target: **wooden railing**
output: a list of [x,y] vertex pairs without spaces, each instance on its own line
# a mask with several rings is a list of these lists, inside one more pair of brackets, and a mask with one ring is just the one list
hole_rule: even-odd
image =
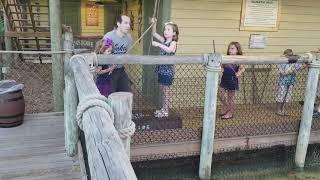
[[[155,64],[182,64],[203,64],[207,65],[204,114],[199,173],[200,179],[209,179],[211,175],[211,169],[215,128],[218,81],[221,64],[227,64],[231,63],[242,64],[281,64],[288,63],[290,58],[275,56],[224,56],[217,54],[210,54],[198,56],[159,56],[109,55],[81,54],[81,57],[71,57],[72,61],[67,61],[68,57],[65,62],[70,62],[66,66],[66,84],[66,89],[65,93],[66,101],[69,99],[76,99],[76,93],[78,93],[80,104],[84,101],[89,100],[88,97],[94,97],[98,96],[98,91],[93,82],[90,76],[88,64]],[[123,128],[123,125],[129,122],[131,117],[122,115],[121,122],[115,119],[115,126],[113,126],[111,113],[121,113],[117,107],[122,107],[132,103],[132,99],[122,95],[111,95],[110,100],[113,111],[108,113],[104,109],[99,107],[91,108],[84,112],[82,116],[82,121],[83,129],[88,140],[88,147],[89,165],[91,162],[96,169],[101,169],[94,173],[103,173],[108,174],[114,173],[118,175],[111,175],[115,177],[125,174],[121,179],[136,179],[128,157],[130,140],[129,138],[121,143],[119,136],[117,134],[116,128]],[[311,130],[312,114],[320,67],[319,57],[309,53],[295,59],[299,63],[309,63],[309,70],[306,88],[305,100],[297,145],[296,156],[296,165],[303,168]],[[72,134],[68,128],[72,129],[76,132],[74,127],[75,122],[76,100],[72,100],[74,103],[67,103],[65,112],[66,120],[66,139],[68,139],[66,146],[70,155],[75,154],[77,137]],[[116,103],[115,99],[122,97],[127,100],[120,100]],[[110,163],[117,162],[116,168],[109,164]],[[94,142],[98,139],[102,143],[98,145]],[[104,143],[101,139],[107,139],[109,143]],[[72,81],[75,81],[76,87]],[[129,112],[131,107],[127,108]],[[66,51],[70,50],[67,47]]]

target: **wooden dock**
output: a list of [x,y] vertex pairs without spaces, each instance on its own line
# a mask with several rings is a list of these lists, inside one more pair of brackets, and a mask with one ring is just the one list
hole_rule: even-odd
[[0,180],[70,180],[81,179],[80,165],[78,156],[71,158],[66,156],[64,144],[64,128],[63,113],[45,113],[43,114],[26,115],[25,118],[24,123],[20,126],[12,128],[0,128]]
[[[64,180],[85,179],[82,175],[78,156],[71,158],[66,156],[64,144],[64,126],[63,113],[44,113],[40,114],[26,115],[24,123],[20,126],[12,128],[0,128],[0,180]],[[201,142],[200,138],[201,134],[201,129],[181,128],[176,129],[171,129],[141,132],[137,131],[133,137],[131,147],[131,161],[139,161],[157,159],[162,159],[195,155],[199,155]],[[281,133],[251,136],[220,138],[216,139],[214,149],[215,153],[238,150],[244,150],[264,148],[276,145],[283,145],[290,146],[296,144],[297,133],[291,131]],[[320,142],[320,130],[317,128],[312,131],[310,139],[311,144]],[[222,121],[217,124],[218,131],[220,131],[219,126],[227,127],[233,125],[226,121]],[[282,124],[277,120],[275,124],[271,124],[276,127]],[[164,142],[166,138],[169,142]],[[231,127],[230,131],[234,131]],[[187,136],[181,139],[185,135],[189,135]]]

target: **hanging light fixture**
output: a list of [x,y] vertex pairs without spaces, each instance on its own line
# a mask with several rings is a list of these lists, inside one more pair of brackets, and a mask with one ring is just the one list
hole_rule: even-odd
[[104,0],[95,0],[95,5],[100,6],[104,6],[103,2],[102,1]]
[[103,0],[89,0],[87,1],[97,6],[103,6],[104,4],[103,5]]
[[119,0],[88,0],[88,1],[93,3],[98,6],[104,6],[106,2],[107,3],[119,3]]

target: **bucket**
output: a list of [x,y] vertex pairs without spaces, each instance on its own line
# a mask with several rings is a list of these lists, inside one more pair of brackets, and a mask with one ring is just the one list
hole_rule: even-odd
[[23,121],[25,109],[25,104],[23,95],[22,90],[23,85],[18,84],[14,81],[1,81],[1,90],[2,90],[0,94],[0,127],[6,127],[4,128],[13,127],[23,124]]

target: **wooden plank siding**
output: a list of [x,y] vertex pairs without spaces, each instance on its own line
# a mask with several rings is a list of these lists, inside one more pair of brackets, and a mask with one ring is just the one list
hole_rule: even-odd
[[[285,48],[292,48],[297,53],[301,53],[319,48],[320,34],[316,32],[320,30],[320,13],[318,10],[320,7],[320,2],[310,0],[296,1],[284,0],[282,1],[279,31],[273,32],[239,31],[240,18],[241,12],[241,0],[200,0],[196,1],[182,0],[172,1],[172,19],[178,24],[181,31],[178,54],[184,55],[189,54],[196,54],[210,52],[212,51],[212,40],[215,40],[217,52],[225,53],[227,44],[232,41],[239,41],[242,45],[244,52],[248,55],[280,55]],[[254,33],[262,33],[267,35],[267,48],[263,49],[248,49],[249,36]]]

